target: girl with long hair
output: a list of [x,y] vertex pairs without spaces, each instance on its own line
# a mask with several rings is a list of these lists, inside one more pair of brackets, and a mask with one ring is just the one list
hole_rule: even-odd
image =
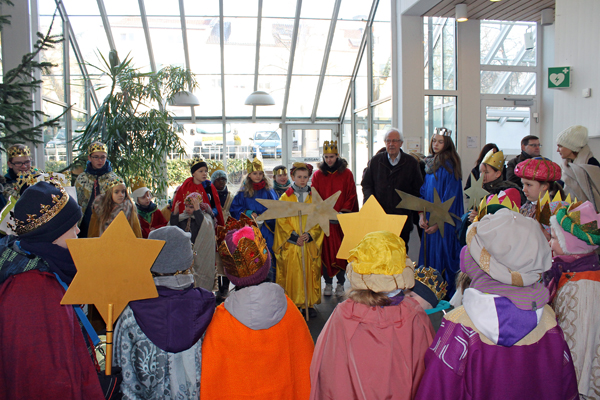
[[419,260],[419,266],[432,267],[438,270],[448,285],[448,297],[452,296],[455,290],[455,277],[459,268],[460,246],[458,238],[457,228],[460,224],[460,217],[464,212],[463,201],[461,161],[451,137],[449,131],[440,127],[431,138],[429,156],[425,158],[425,169],[426,175],[421,191],[422,198],[430,202],[434,202],[434,190],[436,191],[442,203],[452,198],[455,198],[449,210],[455,217],[455,227],[445,222],[443,237],[437,224],[430,226],[428,222],[429,215],[420,212],[419,226],[423,229],[425,234],[422,239]]
[[129,222],[136,237],[142,238],[141,229],[136,208],[127,191],[126,185],[121,178],[117,177],[108,181],[103,189],[103,193],[94,200],[92,207],[93,211],[88,232],[88,237],[100,237],[121,211],[123,211]]

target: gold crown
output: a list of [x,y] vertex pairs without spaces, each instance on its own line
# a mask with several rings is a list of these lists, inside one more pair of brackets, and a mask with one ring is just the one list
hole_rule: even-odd
[[509,196],[505,196],[501,203],[497,194],[492,196],[489,202],[487,202],[485,196],[482,200],[479,207],[479,212],[477,217],[477,221],[481,220],[484,216],[488,214],[488,207],[495,205],[502,206],[514,212],[519,213],[520,211],[518,207],[510,200]]
[[134,179],[130,179],[130,183],[131,191],[134,192],[138,189],[146,187],[147,189],[147,185],[145,181],[141,177],[137,177]]
[[323,145],[323,154],[339,154],[338,152],[338,148],[337,141],[325,141]]
[[239,221],[234,218],[229,216],[224,226],[217,226],[216,234],[216,238],[217,246],[225,239],[227,232],[234,230],[238,230],[246,226],[252,226],[257,227],[255,220],[249,217],[245,214],[241,213]]
[[538,201],[536,205],[536,210],[534,218],[543,225],[550,226],[550,219],[552,215],[555,215],[558,210],[563,207],[567,207],[578,202],[577,198],[571,199],[571,195],[569,193],[564,201],[559,190],[551,201],[549,197],[549,191],[546,191],[544,197],[538,196]]
[[14,157],[29,157],[31,154],[30,150],[28,146],[22,145],[24,147],[22,148],[21,149],[19,145],[12,145],[8,150],[8,158],[11,159]]
[[288,174],[287,168],[283,167],[278,168],[273,170],[273,175],[275,176],[280,175],[284,175]]
[[491,149],[486,155],[482,161],[483,164],[485,164],[489,165],[493,167],[497,170],[502,171],[504,167],[504,161],[505,161],[503,152],[502,151],[498,151],[494,153]]
[[435,295],[438,300],[443,299],[446,294],[448,284],[444,280],[437,288],[437,282],[435,273],[435,269],[430,267],[423,267],[414,270],[414,279],[418,281],[430,289]]
[[52,201],[52,205],[45,204],[41,204],[40,215],[34,214],[27,214],[27,221],[22,221],[16,218],[13,214],[15,225],[9,224],[9,227],[18,235],[23,235],[38,228],[42,225],[48,222],[62,210],[69,200],[69,196],[63,187],[56,181],[48,181],[60,190],[61,194],[60,196],[53,194],[51,195]]
[[114,186],[115,186],[119,184],[124,184],[124,180],[116,175],[112,174],[110,178],[105,182],[103,182],[101,186],[102,192],[103,193],[105,193]]
[[[193,168],[196,164],[201,163],[207,163],[207,161],[202,158],[193,158],[189,163],[190,168]],[[208,164],[207,165],[208,167]]]
[[435,135],[448,136],[448,137],[451,136],[452,132],[452,131],[446,128],[442,127],[438,128],[436,128],[434,129],[434,133]]
[[264,167],[262,161],[256,157],[251,161],[248,158],[246,161],[246,170],[248,174],[255,171],[263,171],[264,173]]
[[44,181],[52,183],[57,183],[62,186],[70,186],[70,177],[64,174],[59,173],[55,172],[50,172],[46,173],[36,168],[33,168],[28,171],[24,173],[19,175],[15,184],[16,189],[20,193],[23,189],[24,186],[29,187],[40,181]]
[[91,155],[95,152],[101,152],[108,153],[107,150],[107,148],[105,144],[99,142],[95,142],[91,144],[88,149],[88,154]]
[[256,273],[259,269],[263,267],[268,257],[268,250],[265,240],[256,226],[251,226],[255,236],[254,241],[243,236],[239,241],[236,249],[232,255],[227,246],[226,241],[221,242],[218,249],[222,259],[224,269],[231,275],[240,278],[248,277]]
[[221,161],[213,160],[207,160],[206,162],[208,167],[208,171],[209,179],[215,171],[220,170],[225,171],[224,165]]

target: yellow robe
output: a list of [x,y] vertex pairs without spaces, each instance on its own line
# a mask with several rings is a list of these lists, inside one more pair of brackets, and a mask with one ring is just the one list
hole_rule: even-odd
[[[276,283],[284,289],[287,296],[298,306],[304,308],[305,302],[301,250],[303,248],[307,272],[308,302],[309,307],[321,302],[321,254],[324,235],[319,224],[308,231],[313,240],[302,247],[287,241],[294,231],[300,236],[299,217],[277,218],[273,248],[277,263]],[[279,201],[297,202],[298,200],[295,194],[288,195],[284,192]],[[305,203],[312,203],[312,195],[308,194]],[[302,216],[303,229],[306,225],[307,216]]]

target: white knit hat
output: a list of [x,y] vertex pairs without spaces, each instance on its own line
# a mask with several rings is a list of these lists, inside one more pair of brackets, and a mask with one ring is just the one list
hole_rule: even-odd
[[583,147],[587,145],[588,139],[588,131],[586,127],[579,125],[574,125],[562,131],[559,135],[557,139],[557,144],[563,147],[565,147],[574,152],[579,152]]

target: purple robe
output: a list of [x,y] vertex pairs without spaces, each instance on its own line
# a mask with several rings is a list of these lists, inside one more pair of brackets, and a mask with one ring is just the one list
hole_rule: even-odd
[[[450,321],[459,319],[466,324],[469,319],[462,306],[446,316],[434,340],[425,357],[426,369],[417,394],[416,399],[484,399],[489,400],[522,399],[567,400],[579,398],[575,373],[569,349],[564,339],[562,329],[552,321],[554,315],[551,311],[544,317],[546,328],[538,327],[523,339],[531,344],[519,344],[509,347],[484,343],[476,330],[461,323]],[[540,335],[539,340],[531,339]]]

